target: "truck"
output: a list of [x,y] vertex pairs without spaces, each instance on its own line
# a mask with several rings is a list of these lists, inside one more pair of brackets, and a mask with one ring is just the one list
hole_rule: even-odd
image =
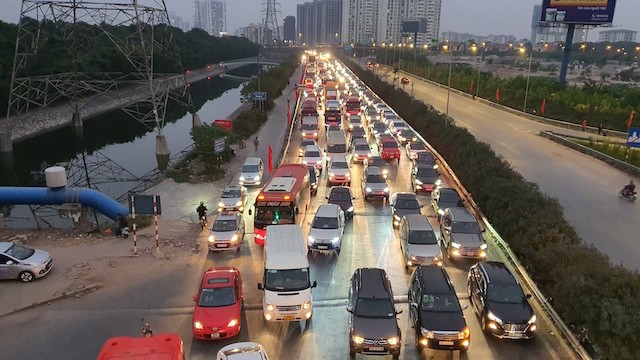
[[264,267],[263,282],[258,284],[258,289],[263,291],[263,316],[266,321],[282,322],[287,321],[309,321],[313,314],[312,289],[317,286],[316,280],[311,285],[307,254],[308,250],[299,225],[293,224],[289,225],[272,225],[267,227],[267,236],[269,240],[264,246]]

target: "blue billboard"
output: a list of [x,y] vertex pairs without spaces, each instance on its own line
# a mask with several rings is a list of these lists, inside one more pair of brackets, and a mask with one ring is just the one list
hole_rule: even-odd
[[542,12],[541,21],[548,23],[562,23],[585,24],[591,25],[608,24],[612,23],[615,9],[616,0],[542,0]]
[[635,128],[633,127],[629,129],[627,140],[627,146],[630,147],[635,147],[640,148],[640,128]]

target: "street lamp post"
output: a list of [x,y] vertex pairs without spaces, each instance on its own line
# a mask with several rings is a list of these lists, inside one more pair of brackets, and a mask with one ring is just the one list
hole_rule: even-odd
[[530,74],[532,62],[533,48],[532,48],[529,59],[527,75],[526,87],[525,94],[523,109],[523,112],[527,113],[526,112],[527,103],[528,95],[528,91],[530,78]]
[[447,100],[446,109],[446,114],[448,118],[449,112],[450,97],[451,89],[451,85],[452,69],[453,49],[448,45],[446,45],[446,46],[450,53],[449,65],[448,84]]
[[479,88],[480,80],[481,70],[483,63],[483,57],[486,46],[491,42],[483,42],[482,47],[483,48],[481,52],[480,63],[478,69],[478,74],[477,78],[475,96],[473,97],[477,97],[479,93]]

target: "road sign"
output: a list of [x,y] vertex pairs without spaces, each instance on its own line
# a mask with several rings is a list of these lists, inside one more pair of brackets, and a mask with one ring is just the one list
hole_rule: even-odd
[[640,148],[640,128],[634,127],[633,127],[629,129],[629,131],[627,139],[627,146],[632,147],[636,147]]
[[219,138],[214,141],[214,153],[216,154],[220,153],[224,151],[226,147],[226,137],[221,137],[223,138]]
[[255,101],[265,101],[267,100],[267,96],[266,92],[253,92],[252,95],[252,100]]
[[[134,194],[135,210],[135,214],[139,214],[154,215],[154,205],[153,201],[154,195],[142,195]],[[156,195],[157,214],[161,216],[161,197],[158,195]],[[129,208],[130,214],[132,211],[131,197],[129,197]]]

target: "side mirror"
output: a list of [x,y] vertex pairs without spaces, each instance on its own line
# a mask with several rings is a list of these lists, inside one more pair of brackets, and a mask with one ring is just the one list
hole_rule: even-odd
[[486,229],[483,228],[481,231],[482,231],[482,233],[486,232]]
[[193,296],[192,299],[193,301],[197,301],[197,296]]
[[418,306],[417,302],[411,302],[410,305],[412,307],[417,308]]
[[11,260],[8,261],[4,264],[8,265],[12,265],[16,263],[15,262]]
[[328,200],[330,198],[328,196],[324,196],[326,197],[324,198]]
[[248,211],[248,215],[252,215],[252,211],[250,208]]
[[403,311],[404,310],[398,310],[400,311],[396,310],[395,313],[397,315],[401,314]]
[[262,283],[258,283],[257,286],[258,290],[264,290]]
[[533,296],[530,294],[526,294],[526,298],[529,299]]
[[311,222],[307,222],[307,225],[311,226],[312,223]]
[[317,286],[317,281],[314,281],[311,287],[312,288],[316,288]]
[[352,200],[355,200],[357,198],[355,197],[351,197]]
[[351,313],[353,312],[353,308],[351,306],[347,306],[346,309],[347,312]]

